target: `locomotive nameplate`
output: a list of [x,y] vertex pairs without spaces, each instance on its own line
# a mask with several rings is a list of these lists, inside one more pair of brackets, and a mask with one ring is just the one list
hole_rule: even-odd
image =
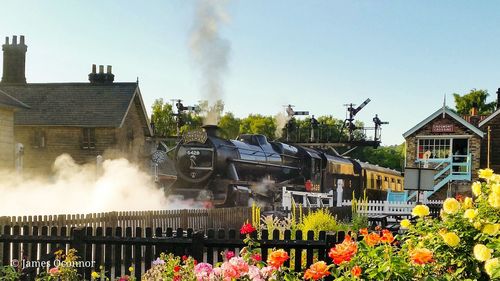
[[184,143],[197,142],[202,143],[202,144],[206,142],[207,138],[207,133],[202,129],[197,129],[189,131],[188,131],[183,134],[183,139]]

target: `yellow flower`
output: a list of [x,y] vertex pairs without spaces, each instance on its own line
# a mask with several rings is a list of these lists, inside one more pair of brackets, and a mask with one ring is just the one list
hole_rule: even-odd
[[401,228],[407,229],[408,228],[411,226],[411,222],[407,219],[403,219],[400,223]]
[[473,193],[476,197],[481,195],[481,183],[479,182],[474,182],[472,185],[472,191]]
[[492,192],[498,195],[500,195],[500,183],[496,183],[498,184],[493,184],[492,187]]
[[486,273],[490,276],[492,276],[493,272],[495,269],[499,269],[500,265],[499,259],[497,258],[492,258],[494,259],[490,259],[486,260],[485,265],[484,265]]
[[100,277],[99,273],[98,273],[94,271],[91,273],[91,277],[94,279],[96,279]]
[[473,202],[472,198],[468,197],[465,197],[464,202],[463,200],[463,205],[464,209],[469,209],[473,207]]
[[490,178],[490,182],[493,182],[500,183],[500,175],[498,174],[493,174]]
[[456,233],[452,232],[448,232],[441,236],[446,244],[452,247],[456,247],[460,242],[460,239]]
[[475,229],[480,230],[481,226],[482,226],[481,222],[477,221],[473,223],[473,225]]
[[495,193],[491,193],[488,198],[488,203],[494,208],[500,208],[500,195]]
[[480,169],[479,172],[479,178],[488,179],[492,177],[493,173],[494,173],[492,169],[486,168],[488,169]]
[[466,218],[471,220],[474,219],[478,214],[478,210],[476,209],[467,209],[466,211],[465,209],[464,216],[463,214],[464,218]]
[[487,260],[491,258],[491,256],[492,250],[486,247],[486,246],[482,244],[478,244],[474,246],[473,251],[474,255],[477,260],[482,262]]
[[460,208],[460,204],[456,199],[452,198],[448,198],[444,201],[443,205],[443,209],[445,213],[450,214],[455,214]]
[[500,228],[500,224],[487,224],[483,226],[482,233],[492,236],[496,235],[499,232]]
[[131,271],[131,274],[134,270],[134,267],[130,266],[128,269],[130,273]]
[[421,217],[428,216],[430,213],[428,206],[424,205],[417,205],[413,208],[412,212],[412,216],[417,216]]

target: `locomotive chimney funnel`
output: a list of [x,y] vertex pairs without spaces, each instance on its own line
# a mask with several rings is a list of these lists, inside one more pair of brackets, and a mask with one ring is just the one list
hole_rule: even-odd
[[217,133],[219,129],[220,128],[216,125],[205,125],[201,127],[205,130],[205,131],[207,134],[207,136],[213,137],[217,137]]

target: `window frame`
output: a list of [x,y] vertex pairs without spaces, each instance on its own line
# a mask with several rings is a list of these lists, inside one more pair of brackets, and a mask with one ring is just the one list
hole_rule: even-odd
[[86,128],[82,128],[82,134],[81,149],[88,150],[92,150],[96,148],[96,143],[95,128],[91,127],[84,127]]

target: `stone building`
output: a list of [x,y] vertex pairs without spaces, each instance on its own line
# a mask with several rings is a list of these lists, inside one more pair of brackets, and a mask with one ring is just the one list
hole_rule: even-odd
[[106,157],[125,157],[132,161],[145,165],[149,164],[149,139],[153,134],[142,99],[141,93],[137,82],[115,82],[110,65],[104,72],[104,66],[99,66],[99,71],[93,66],[87,83],[26,83],[25,72],[26,46],[22,35],[19,44],[15,35],[11,44],[8,37],[3,47],[3,76],[0,85],[0,93],[13,98],[23,105],[13,112],[14,119],[14,142],[24,145],[24,172],[49,172],[56,157],[64,153],[70,154],[78,163],[95,162],[97,154]]
[[[468,183],[476,178],[477,172],[480,167],[481,145],[485,133],[447,107],[444,107],[437,110],[425,119],[403,134],[406,142],[406,156],[405,163],[406,167],[421,167],[436,168],[436,173],[434,190],[426,192],[426,197],[433,199],[440,199],[452,196],[457,193],[462,193],[468,190]],[[472,116],[470,119],[477,123],[479,116]]]
[[14,135],[14,112],[20,109],[29,109],[29,106],[23,103],[2,91],[0,91],[0,169],[14,169],[15,165],[15,155],[23,152],[19,146],[16,152],[15,140]]
[[497,92],[497,102],[496,111],[483,120],[479,124],[479,128],[485,133],[485,137],[483,138],[481,152],[481,167],[484,168],[488,167],[492,169],[496,172],[500,172],[500,87]]

